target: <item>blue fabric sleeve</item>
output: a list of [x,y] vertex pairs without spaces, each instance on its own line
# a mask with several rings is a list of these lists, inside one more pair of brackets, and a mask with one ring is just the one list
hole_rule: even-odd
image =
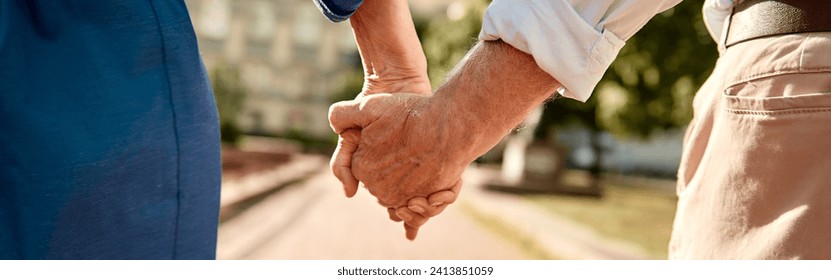
[[363,0],[314,0],[318,7],[321,11],[330,21],[335,22],[339,22],[347,20],[358,8],[362,4]]

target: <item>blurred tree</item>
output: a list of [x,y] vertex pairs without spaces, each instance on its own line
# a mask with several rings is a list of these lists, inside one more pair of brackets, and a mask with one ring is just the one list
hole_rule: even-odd
[[[648,138],[653,132],[686,126],[692,116],[691,104],[694,93],[710,73],[717,57],[716,47],[703,25],[700,2],[685,1],[677,6],[653,18],[644,28],[628,41],[596,89],[593,97],[587,103],[561,98],[547,104],[535,137],[545,139],[551,136],[553,128],[577,123],[592,132],[592,146],[595,156],[592,173],[599,176],[601,159],[605,149],[601,144],[599,135],[603,131],[608,131],[617,137],[631,137]],[[482,15],[489,1],[485,0],[471,0],[467,2],[467,11],[463,17],[454,21],[447,18],[430,21],[428,27],[420,34],[428,61],[430,78],[434,85],[440,84],[446,74],[464,55],[476,40],[481,26]]]
[[219,62],[210,72],[210,78],[219,113],[221,136],[221,141],[226,144],[232,145],[236,145],[242,136],[242,132],[237,123],[237,118],[241,110],[246,94],[246,90],[240,79],[240,73],[239,69]]
[[354,99],[362,90],[364,80],[364,76],[359,53],[356,50],[353,55],[354,58],[349,60],[350,67],[348,72],[341,76],[336,90],[329,95],[329,101],[333,103],[341,101]]
[[477,38],[482,24],[482,16],[490,1],[486,0],[471,0],[466,2],[463,15],[455,20],[448,17],[430,18],[414,15],[414,22],[428,62],[428,74],[434,89],[442,84],[447,73],[463,58],[466,53],[478,40]]
[[[656,16],[638,33],[629,40],[607,72],[595,91],[593,98],[585,104],[570,100],[559,100],[550,104],[546,113],[546,120],[551,124],[567,119],[578,122],[589,127],[606,130],[620,137],[637,137],[646,138],[656,131],[686,126],[692,116],[692,99],[695,92],[710,74],[717,58],[716,46],[703,25],[700,3],[685,1],[672,9]],[[581,114],[571,114],[575,110]]]
[[596,159],[589,170],[596,178],[601,173],[602,156],[606,150],[600,143],[600,133],[605,130],[618,137],[648,138],[653,132],[686,126],[692,117],[692,100],[695,92],[711,73],[718,55],[716,46],[703,24],[700,3],[692,1],[684,1],[674,8],[656,16],[640,31],[628,41],[595,90],[594,97],[585,103],[567,99],[550,102],[546,108],[538,136],[543,137],[550,133],[552,128],[563,124],[578,123],[591,131],[591,145]]

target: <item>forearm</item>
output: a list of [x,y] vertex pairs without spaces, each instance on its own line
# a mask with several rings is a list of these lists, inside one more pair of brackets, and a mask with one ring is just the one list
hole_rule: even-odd
[[429,93],[431,89],[426,75],[427,63],[417,36],[408,5],[406,0],[366,0],[352,17],[351,22],[361,57],[366,79],[364,87],[364,93],[396,92]]
[[449,76],[447,82],[436,91],[433,103],[442,111],[449,115],[457,125],[452,129],[466,132],[466,137],[456,137],[464,143],[457,143],[456,147],[464,147],[465,158],[473,160],[497,144],[500,139],[506,135],[522,121],[531,111],[553,95],[560,86],[560,83],[539,67],[531,56],[514,48],[508,44],[501,41],[485,41],[476,45]]

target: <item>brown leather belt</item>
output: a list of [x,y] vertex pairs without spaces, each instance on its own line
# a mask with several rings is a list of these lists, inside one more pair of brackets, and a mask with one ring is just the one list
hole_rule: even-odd
[[770,36],[797,33],[831,31],[831,0],[743,0],[733,8],[733,13],[730,20],[725,45],[727,47],[753,39]]

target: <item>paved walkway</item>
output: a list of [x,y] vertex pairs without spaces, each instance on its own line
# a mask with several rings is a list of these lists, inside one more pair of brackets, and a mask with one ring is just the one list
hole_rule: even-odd
[[223,259],[530,259],[524,252],[514,244],[495,235],[466,216],[459,207],[451,207],[425,225],[415,241],[405,240],[402,225],[388,220],[386,211],[365,190],[361,190],[356,197],[349,199],[345,198],[338,181],[328,172],[322,172],[303,183],[286,188],[260,202],[238,216],[220,226],[218,258]]
[[[553,217],[516,196],[484,191],[480,185],[495,173],[482,169],[471,168],[465,172],[465,183],[460,200],[424,226],[415,241],[405,240],[401,223],[389,221],[386,213],[365,190],[360,190],[354,199],[344,198],[339,182],[326,170],[322,170],[316,175],[302,183],[286,187],[262,200],[231,220],[222,223],[219,231],[218,258],[223,259],[533,259],[541,255],[529,253],[534,251],[558,258],[573,259],[635,259],[643,257],[636,248],[620,242],[599,237],[592,231],[572,222]],[[481,221],[483,216],[487,220],[497,220],[501,227],[510,229],[507,234],[503,230],[497,234],[492,225],[486,227]],[[475,215],[479,220],[471,218]]]

